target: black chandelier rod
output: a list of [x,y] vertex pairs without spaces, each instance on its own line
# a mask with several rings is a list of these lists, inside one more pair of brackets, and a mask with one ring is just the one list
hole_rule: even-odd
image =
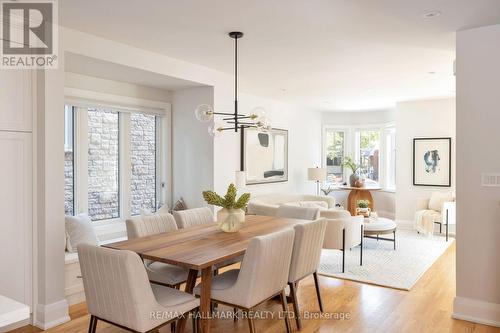
[[236,133],[238,130],[238,76],[237,78],[238,72],[238,42],[237,44],[238,39],[238,35],[236,33],[235,36],[235,105],[234,114],[235,126],[234,128]]

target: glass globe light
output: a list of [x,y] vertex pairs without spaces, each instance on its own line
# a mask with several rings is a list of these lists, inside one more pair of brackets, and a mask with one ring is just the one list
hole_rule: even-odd
[[219,122],[214,122],[216,123],[213,123],[209,126],[208,131],[209,135],[216,138],[221,136],[223,131],[224,125],[223,123]]
[[270,118],[266,116],[262,116],[256,120],[256,127],[262,130],[269,130],[271,127],[271,122]]
[[261,118],[262,118],[266,116],[266,110],[262,107],[256,107],[251,110],[250,115],[249,114],[251,120],[258,121],[260,117]]
[[195,110],[195,116],[197,120],[202,122],[206,122],[210,121],[213,117],[214,116],[214,112],[213,107],[207,104],[200,104]]

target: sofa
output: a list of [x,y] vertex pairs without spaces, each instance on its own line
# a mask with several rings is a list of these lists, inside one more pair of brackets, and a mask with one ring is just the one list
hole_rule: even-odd
[[310,195],[290,194],[269,194],[252,198],[248,204],[247,210],[247,214],[271,216],[275,216],[279,206],[282,205],[291,205],[303,207],[318,207],[322,209],[335,209],[335,201],[334,197]]

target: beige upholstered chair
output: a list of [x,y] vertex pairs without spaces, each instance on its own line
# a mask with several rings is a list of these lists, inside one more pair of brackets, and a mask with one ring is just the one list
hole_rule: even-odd
[[453,192],[449,191],[450,192],[433,192],[430,198],[418,198],[416,203],[415,222],[415,228],[419,233],[432,234],[434,230],[434,225],[439,224],[439,233],[442,233],[442,226],[445,225],[446,242],[448,239],[449,225],[453,225],[456,224],[455,213],[456,213],[455,196]]
[[[283,311],[287,311],[285,318],[287,332],[291,332],[286,301],[285,289],[288,279],[294,239],[294,230],[290,228],[272,234],[256,237],[251,240],[246,252],[240,269],[226,271],[214,277],[212,281],[211,297],[213,301],[241,309],[246,312],[250,311],[256,306],[277,295],[281,295]],[[250,332],[255,332],[253,318],[248,316]],[[193,291],[199,295],[201,291],[200,285]]]
[[288,279],[288,284],[290,288],[290,295],[292,299],[297,326],[300,331],[301,328],[300,313],[297,296],[297,289],[299,281],[308,276],[313,275],[315,283],[317,297],[321,313],[323,310],[323,306],[320,291],[317,271],[320,261],[322,246],[325,234],[326,226],[326,219],[320,219],[315,221],[307,223],[295,225],[295,237],[289,274]]
[[210,223],[214,223],[214,217],[211,210],[207,207],[202,207],[200,208],[196,208],[178,211],[174,211],[173,214],[176,222],[179,229],[186,228],[198,225],[206,224]]
[[319,216],[320,209],[311,207],[303,207],[287,205],[282,205],[278,207],[276,214],[277,217],[288,218],[300,219],[309,220],[316,220]]
[[134,252],[122,250],[115,250],[84,244],[78,246],[78,252],[88,311],[91,315],[89,328],[89,332],[96,332],[98,319],[136,332],[148,332],[174,321],[184,314],[191,312],[199,307],[199,300],[187,293],[171,288],[150,284],[143,264],[139,256]]
[[[177,230],[177,225],[174,218],[171,214],[165,213],[167,214],[156,214],[133,218],[126,220],[126,225],[128,238],[131,239]],[[145,260],[145,264],[147,273],[151,282],[177,288],[184,282],[187,280],[188,273],[187,269],[177,266],[164,263]]]
[[360,265],[362,265],[363,247],[363,224],[364,220],[362,216],[352,217],[348,211],[342,210],[333,210],[329,211],[323,211],[319,214],[327,220],[326,229],[323,244],[323,249],[337,249],[342,251],[342,273],[345,273],[345,250],[360,245]]

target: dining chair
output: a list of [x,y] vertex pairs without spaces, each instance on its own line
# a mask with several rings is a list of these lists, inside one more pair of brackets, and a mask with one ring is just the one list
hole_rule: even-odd
[[276,215],[277,217],[288,218],[300,219],[309,220],[316,220],[319,216],[320,209],[311,207],[304,207],[288,205],[282,205],[278,207]]
[[[228,270],[212,278],[211,301],[237,308],[246,312],[251,333],[255,332],[254,319],[251,312],[256,306],[280,294],[287,332],[291,332],[285,292],[289,273],[294,237],[293,227],[270,234],[252,238],[247,249],[240,269]],[[194,289],[196,296],[201,294],[201,284]]]
[[[199,308],[199,300],[192,295],[175,289],[159,285],[151,285],[140,257],[135,252],[124,250],[115,250],[87,244],[82,244],[77,247],[88,311],[90,315],[89,332],[92,333],[96,332],[97,324],[99,320],[109,323],[124,329],[136,332],[151,332],[188,314],[195,311]],[[193,329],[197,327],[196,322],[193,322]]]
[[[126,226],[128,238],[131,239],[177,230],[177,225],[174,218],[171,214],[166,213],[164,214],[156,214],[132,218],[126,220]],[[148,276],[151,282],[179,289],[180,285],[186,281],[188,276],[188,270],[184,268],[177,266],[159,262],[156,262],[145,259],[144,262]]]
[[362,267],[363,257],[363,242],[364,232],[363,228],[364,220],[363,216],[358,216],[352,217],[348,210],[336,210],[334,211],[322,211],[320,216],[326,218],[326,230],[323,245],[323,249],[336,249],[342,251],[342,273],[345,273],[345,257],[346,249],[350,249],[356,246],[360,245],[360,264]]
[[181,229],[190,227],[205,224],[214,223],[215,221],[212,211],[207,207],[199,207],[201,208],[196,208],[178,211],[174,211],[173,215],[177,224],[178,228]]
[[318,276],[317,272],[320,261],[323,241],[325,236],[326,224],[326,220],[322,218],[312,222],[294,225],[295,237],[289,273],[288,279],[288,283],[290,290],[290,295],[292,300],[296,323],[299,330],[302,328],[301,323],[299,306],[297,296],[298,283],[306,277],[313,275],[315,284],[317,300],[318,300],[320,311],[323,312],[323,307],[319,284]]

